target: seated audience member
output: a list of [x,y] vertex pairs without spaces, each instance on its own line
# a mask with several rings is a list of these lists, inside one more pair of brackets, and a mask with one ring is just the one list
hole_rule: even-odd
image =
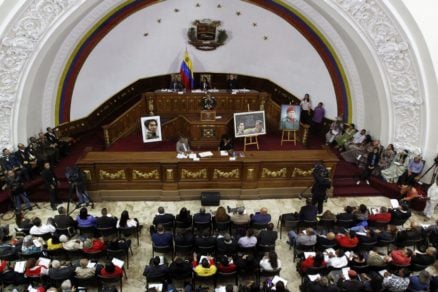
[[244,272],[254,273],[252,272],[257,269],[258,269],[259,265],[259,263],[253,254],[245,254],[241,256],[238,256],[236,259],[237,270],[238,268],[239,273]]
[[191,245],[194,243],[194,239],[193,234],[191,231],[192,230],[185,229],[187,230],[181,230],[176,232],[174,240],[175,241],[175,245]]
[[356,236],[356,232],[355,232],[351,230],[349,232],[345,232],[345,234],[340,234],[336,235],[336,239],[338,246],[339,246],[345,249],[352,249],[356,247],[358,245],[359,241],[358,237]]
[[337,244],[336,237],[335,233],[331,232],[330,232],[325,235],[317,235],[317,245],[321,247],[326,246],[332,246]]
[[236,213],[232,216],[231,217],[231,222],[236,225],[241,225],[248,224],[250,221],[251,220],[249,215],[245,213],[245,209],[240,207],[241,208],[237,208],[237,213]]
[[203,207],[201,207],[199,213],[194,214],[193,218],[193,222],[203,223],[207,223],[212,221],[212,218],[210,213],[206,213],[206,209]]
[[191,228],[192,224],[192,215],[191,215],[189,210],[186,209],[188,208],[183,207],[182,209],[181,207],[179,214],[177,214],[175,220],[181,225],[177,226],[177,230],[179,228],[185,229],[183,228]]
[[329,130],[326,134],[325,136],[326,138],[326,145],[332,144],[336,138],[340,136],[342,134],[343,130],[343,128],[342,117],[336,117],[336,118],[331,124]]
[[408,157],[409,155],[407,150],[400,150],[402,151],[397,152],[391,164],[388,168],[382,170],[381,173],[382,177],[388,182],[391,183],[395,183],[398,179],[405,171],[408,165],[409,161]]
[[322,276],[313,281],[307,281],[305,284],[306,290],[304,291],[309,292],[320,292],[324,291],[329,292],[336,292],[340,291],[338,287],[330,282],[327,276]]
[[315,256],[309,256],[300,263],[300,272],[302,273],[306,273],[309,268],[314,268],[325,267],[327,263],[325,262],[324,257],[322,252],[318,251],[319,252],[316,252]]
[[63,248],[63,246],[61,242],[60,241],[60,234],[55,233],[53,236],[46,241],[47,249],[49,251],[58,250]]
[[278,236],[277,231],[274,231],[274,225],[271,221],[269,224],[268,222],[267,229],[265,230],[261,230],[258,235],[258,245],[275,245],[275,241],[276,241]]
[[158,212],[155,216],[153,220],[153,225],[157,226],[159,224],[166,224],[175,220],[175,216],[173,214],[169,213],[165,213],[165,208],[160,206],[158,209]]
[[166,232],[163,226],[164,225],[159,224],[157,227],[157,232],[152,234],[152,241],[155,246],[171,246],[173,243],[173,238],[172,233],[168,232]]
[[67,214],[66,210],[63,206],[59,206],[61,207],[58,207],[58,215],[55,215],[54,217],[54,221],[56,228],[66,229],[67,228],[75,228],[76,226],[76,222],[72,217]]
[[308,198],[306,201],[306,205],[301,207],[299,214],[299,219],[302,221],[316,221],[316,219],[318,211],[316,206],[312,204],[312,202],[311,198]]
[[96,227],[99,228],[105,228],[116,227],[117,219],[114,217],[108,214],[107,208],[102,208],[100,217],[96,217]]
[[345,279],[344,277],[340,277],[338,284],[342,291],[362,291],[365,287],[364,283],[360,280],[356,271],[352,269],[351,268],[348,272],[348,278],[350,279]]
[[433,265],[436,259],[436,248],[432,247],[427,247],[425,254],[414,251],[412,256],[411,259],[411,263],[414,264],[425,266]]
[[344,221],[353,220],[354,218],[353,214],[354,208],[350,206],[346,206],[343,213],[340,213],[336,215],[337,220],[342,220]]
[[137,227],[139,226],[138,221],[136,218],[130,218],[127,210],[124,210],[121,214],[120,219],[118,220],[116,224],[116,228],[132,228]]
[[337,249],[334,254],[333,252],[328,253],[329,260],[328,258],[327,265],[328,267],[332,267],[336,269],[342,268],[347,266],[348,264],[348,260],[344,253],[344,251],[340,249]]
[[415,183],[416,179],[421,173],[424,167],[424,162],[421,157],[422,156],[418,155],[414,157],[414,159],[409,161],[407,168],[403,174],[398,178],[397,184],[400,185],[412,185]]
[[31,235],[26,235],[28,236],[25,236],[22,243],[21,250],[22,254],[27,255],[40,253],[42,250],[41,246],[37,247],[34,243],[33,239]]
[[293,246],[293,245],[300,246],[310,246],[315,245],[317,241],[317,237],[316,234],[312,228],[305,228],[307,229],[298,234],[293,231],[293,230],[289,231],[288,235],[289,239],[289,244]]
[[105,241],[104,243],[103,238],[88,238],[84,240],[82,250],[86,253],[98,253],[104,251],[106,248]]
[[375,231],[377,235],[377,240],[378,242],[387,241],[391,241],[395,240],[398,230],[396,226],[392,225],[388,225],[387,229],[385,230],[375,230]]
[[383,267],[387,265],[387,262],[384,255],[378,253],[376,247],[376,250],[373,250],[369,251],[367,259],[367,264],[371,267]]
[[409,279],[410,280],[409,284],[408,291],[436,291],[434,290],[429,290],[430,284],[431,275],[426,270],[422,270],[418,275],[410,276]]
[[418,191],[414,186],[408,185],[402,185],[400,189],[400,193],[401,197],[400,201],[402,202],[406,202],[410,205],[411,201],[417,198],[421,198],[421,197],[418,192]]
[[411,221],[410,227],[400,231],[397,233],[396,240],[397,245],[402,246],[404,246],[405,241],[420,240],[424,239],[423,234],[423,230],[421,226],[417,225],[417,221]]
[[51,267],[48,272],[49,278],[53,280],[63,280],[68,279],[74,275],[75,267],[71,265],[63,266],[61,264],[58,260],[53,260],[51,263]]
[[377,170],[380,157],[379,149],[377,148],[373,148],[372,152],[368,154],[367,159],[365,164],[365,168],[362,173],[357,183],[358,186],[361,182],[361,181],[365,181],[368,185],[370,184],[369,179],[373,171]]
[[357,232],[356,235],[359,241],[359,244],[377,244],[377,234],[371,229],[366,229],[364,233],[360,232],[359,235]]
[[79,227],[96,227],[96,220],[94,216],[93,215],[89,215],[88,212],[87,208],[84,207],[80,209],[80,213],[78,214],[76,218],[78,228]]
[[48,268],[48,267],[44,265],[38,260],[34,258],[28,258],[26,262],[26,266],[25,271],[24,273],[25,277],[31,278],[40,277],[44,274],[47,274]]
[[99,275],[107,277],[120,277],[123,275],[123,271],[120,267],[116,266],[111,262],[107,262],[101,269],[100,268]]
[[227,233],[225,233],[223,237],[218,236],[216,242],[217,254],[222,255],[226,254],[227,255],[231,255],[236,253],[237,249],[237,241]]
[[187,153],[191,151],[189,143],[188,138],[181,136],[177,142],[176,145],[176,149],[177,153],[183,153],[181,154]]
[[192,265],[194,269],[193,270],[196,275],[200,277],[206,277],[215,275],[217,271],[217,267],[216,267],[214,259],[210,256],[202,257],[202,258],[199,263],[197,257],[196,253],[194,253],[193,256],[193,261]]
[[320,220],[336,220],[336,215],[331,212],[330,210],[326,210],[320,217]]
[[[49,233],[52,233],[56,231],[56,228],[51,224],[50,223],[46,224],[42,224],[42,222],[40,218],[38,217],[36,217],[32,220],[34,225],[31,227],[29,233],[32,235],[37,236]],[[49,222],[52,220],[48,220]]]
[[148,278],[160,278],[164,279],[168,277],[169,273],[169,268],[164,263],[160,263],[160,256],[156,256],[150,260],[149,265],[146,265],[145,270],[144,268],[143,276],[147,277]]
[[391,214],[391,222],[393,221],[397,221],[397,222],[401,221],[405,221],[409,219],[411,216],[411,212],[408,204],[402,202],[398,208],[390,208],[389,211]]
[[271,216],[272,215],[268,214],[268,209],[264,207],[262,207],[259,212],[257,212],[252,216],[251,217],[251,224],[255,223],[258,224],[268,224],[271,220]]
[[223,273],[230,273],[236,271],[237,267],[232,258],[227,256],[228,255],[223,255],[218,258],[217,271]]
[[409,285],[410,281],[409,277],[406,276],[407,272],[406,273],[405,269],[400,269],[397,274],[392,274],[388,272],[385,272],[382,284],[382,288],[387,290],[384,291],[406,291]]
[[79,278],[80,279],[85,279],[90,278],[95,276],[96,271],[96,267],[88,267],[89,260],[87,258],[83,258],[79,260],[79,265],[75,270],[75,277]]
[[389,256],[392,263],[399,266],[405,266],[410,265],[411,261],[411,256],[412,258],[413,253],[411,249],[395,249],[391,251],[390,256]]
[[357,225],[360,225],[365,227],[368,225],[367,222],[369,214],[369,211],[365,204],[361,204],[358,209],[353,212],[354,219],[357,221]]
[[368,221],[379,222],[390,222],[391,218],[391,213],[389,213],[387,208],[383,206],[380,208],[380,212],[375,214],[369,214],[368,217]]
[[[61,287],[61,292],[71,292],[76,291],[76,289],[73,285],[70,279],[65,279],[61,284],[60,289]],[[49,291],[49,288],[46,292],[57,292],[57,290]],[[51,289],[57,289],[52,287]],[[79,290],[80,292],[80,289]]]
[[357,130],[354,124],[349,124],[351,125],[348,125],[343,134],[335,138],[336,145],[335,148],[341,151],[343,151],[346,144],[347,144],[352,141],[354,134],[356,134]]
[[107,241],[107,249],[110,250],[125,250],[126,252],[130,249],[131,245],[131,240],[126,238],[118,237],[119,238],[114,238],[110,241]]
[[188,261],[184,260],[180,257],[176,257],[174,261],[170,264],[169,269],[169,273],[172,277],[176,277],[179,279],[187,279],[192,277],[192,273],[193,269],[192,268],[192,264]]
[[201,234],[201,235],[195,237],[194,243],[196,248],[200,247],[204,247],[215,246],[216,244],[216,239],[214,236],[210,236],[210,232],[207,230],[203,230]]
[[261,270],[268,271],[273,271],[281,269],[281,262],[277,255],[275,251],[270,251],[267,256],[266,254],[260,261],[260,266]]
[[251,228],[247,230],[246,235],[239,238],[238,243],[239,246],[244,248],[248,248],[255,247],[257,243],[257,237],[256,237],[253,229]]
[[64,249],[68,251],[72,251],[81,250],[83,247],[83,243],[80,239],[76,238],[73,238],[69,240],[68,236],[67,236],[63,234],[63,235],[60,236],[60,240],[62,244]]
[[349,264],[347,264],[351,267],[355,267],[366,266],[367,264],[366,257],[368,256],[367,252],[363,251],[364,250],[360,250],[357,252],[351,252],[349,257],[347,257]]
[[220,206],[217,209],[213,218],[213,222],[215,223],[219,223],[226,222],[230,221],[230,217],[227,213],[224,207]]

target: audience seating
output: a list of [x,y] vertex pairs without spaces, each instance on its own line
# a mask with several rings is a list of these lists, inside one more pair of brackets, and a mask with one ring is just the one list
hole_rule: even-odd
[[328,273],[328,269],[324,266],[320,266],[322,267],[309,267],[306,271],[301,273],[301,282],[303,285],[304,281],[305,277],[306,277],[309,275],[316,275],[318,274],[322,276],[322,275],[326,275]]
[[174,246],[174,257],[175,257],[179,254],[186,256],[192,255],[193,254],[194,246],[193,244],[186,245],[182,245],[176,244]]
[[[128,249],[108,249],[107,248],[106,253],[108,260],[112,260],[112,258],[117,258],[121,260],[127,259],[126,260],[126,266],[128,270],[129,268],[129,253]],[[132,251],[131,249],[131,253],[132,255]]]
[[195,249],[198,254],[203,255],[214,255],[216,251],[216,249],[215,245],[211,245],[209,246],[196,246]]
[[237,269],[236,271],[230,272],[223,272],[217,271],[216,275],[215,284],[215,288],[219,279],[224,278],[233,278],[234,280],[234,285],[237,286],[238,286],[238,276]]
[[293,261],[294,263],[296,259],[299,252],[307,252],[314,251],[315,249],[315,245],[301,245],[295,244],[293,247]]
[[120,287],[120,292],[122,292],[123,284],[122,280],[122,276],[108,276],[98,275],[97,278],[98,276],[100,290],[101,292],[104,287],[109,287],[115,284],[118,284]]
[[170,253],[171,257],[172,262],[174,258],[174,249],[172,245],[160,246],[154,246],[156,245],[152,243],[152,257],[155,257],[155,253],[163,253],[165,254]]
[[320,219],[318,222],[317,226],[317,230],[319,231],[323,230],[327,232],[333,231],[336,221],[335,219]]
[[214,222],[214,229],[218,234],[226,232],[229,233],[231,233],[231,222],[229,219],[228,221],[222,222]]
[[106,238],[115,235],[117,235],[118,231],[115,227],[98,227],[97,230],[98,235],[103,237]]
[[267,271],[262,269],[258,269],[257,274],[257,282],[261,284],[265,277],[266,278],[272,278],[277,275],[278,276],[280,276],[281,268],[271,271]]
[[196,287],[197,283],[202,282],[200,283],[213,282],[214,287],[216,287],[216,274],[209,276],[198,276],[194,271],[192,274],[192,287]]
[[137,242],[137,246],[139,246],[139,242],[140,230],[141,229],[140,226],[135,226],[137,227],[125,227],[127,228],[120,227],[118,228],[119,236],[122,237],[129,237],[134,234],[136,236]]
[[319,221],[315,221],[301,220],[299,221],[298,230],[302,230],[308,228],[314,228],[312,229],[316,230],[318,222]]
[[256,230],[266,230],[267,228],[268,223],[259,223],[253,222],[250,224],[251,228],[252,228]]
[[197,232],[198,234],[203,231],[203,230],[208,229],[211,235],[212,226],[212,222],[211,221],[209,222],[193,222],[193,230],[192,228],[193,233]]
[[[165,285],[167,281],[167,277],[154,277],[146,276],[146,290],[150,289],[149,288],[149,285],[154,284],[160,284],[164,286]],[[158,289],[157,291],[159,291]]]
[[96,228],[93,226],[89,227],[78,227],[77,229],[79,230],[79,234],[84,235],[95,236],[96,234]]
[[292,230],[298,231],[298,225],[300,221],[297,219],[290,220],[286,218],[285,214],[281,215],[280,214],[279,219],[277,225],[277,230],[279,227],[279,236],[280,240],[282,237],[282,232],[283,228],[288,228],[291,230]]

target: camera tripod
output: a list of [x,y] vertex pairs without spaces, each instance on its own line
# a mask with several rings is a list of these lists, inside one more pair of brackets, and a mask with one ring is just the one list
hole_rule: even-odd
[[435,159],[434,164],[425,171],[418,179],[419,182],[427,173],[429,173],[432,169],[432,177],[430,183],[431,186],[436,180],[438,173],[438,161],[435,161],[438,159]]
[[[71,212],[69,211],[70,209],[70,202],[72,202],[72,198],[73,194],[74,193],[78,192],[76,183],[69,183],[68,199],[67,206],[67,214],[70,215],[76,210],[80,208],[82,204],[77,203],[79,204],[73,205],[75,206]],[[89,203],[90,204],[92,209],[94,209],[94,203],[85,190],[84,192],[83,190],[82,195],[85,196],[88,200],[87,207]]]
[[[36,203],[29,200],[30,201],[30,207],[28,208],[22,205],[20,209],[16,209],[16,196],[20,196],[17,194],[12,194],[12,191],[9,196],[10,202],[10,206],[12,206],[12,210],[10,210],[7,212],[1,215],[1,219],[7,221],[11,220],[12,219],[17,216],[21,216],[22,212],[27,210],[29,209],[36,208],[40,209],[40,206]],[[25,196],[29,199],[29,197],[27,193],[23,192]]]

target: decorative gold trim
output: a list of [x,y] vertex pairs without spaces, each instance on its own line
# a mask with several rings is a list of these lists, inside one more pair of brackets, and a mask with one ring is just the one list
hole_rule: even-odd
[[186,169],[182,169],[181,174],[181,178],[184,179],[206,179],[207,177],[207,168],[206,170],[205,168],[198,171],[190,171]]
[[149,171],[150,172],[143,172],[139,170],[133,169],[132,176],[133,180],[150,179],[160,180],[159,172],[157,169]]
[[89,182],[91,182],[91,171],[89,170],[83,170],[83,172],[85,175],[86,180]]
[[287,175],[287,170],[286,168],[282,168],[282,169],[276,171],[270,170],[266,168],[263,168],[261,177],[264,178],[270,177],[273,178],[278,178],[280,177],[285,178]]
[[[294,168],[292,172],[292,173],[291,177],[302,176],[312,176],[312,175],[314,168],[312,168],[308,170],[303,170],[299,168]],[[332,169],[332,167],[326,167],[327,170],[330,176]]]
[[248,168],[247,171],[247,179],[249,180],[253,180],[254,178],[254,169],[252,168]]
[[234,178],[236,179],[240,178],[240,174],[239,169],[236,168],[236,169],[229,171],[222,171],[218,169],[214,169],[213,176],[214,179],[221,178]]
[[100,179],[105,180],[126,180],[126,176],[124,168],[120,170],[114,172],[110,171],[100,170],[99,173]]
[[166,169],[166,180],[168,181],[172,181],[174,178],[174,174],[173,169]]

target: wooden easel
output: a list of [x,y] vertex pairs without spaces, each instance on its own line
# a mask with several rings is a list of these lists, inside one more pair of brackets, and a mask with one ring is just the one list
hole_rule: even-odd
[[245,138],[244,141],[244,151],[246,151],[246,146],[249,145],[256,145],[257,149],[258,150],[259,150],[258,137],[258,135],[254,135],[256,136],[247,136],[243,138]]
[[[246,151],[246,146],[249,145],[256,145],[257,149],[258,150],[259,150],[258,137],[258,135],[253,135],[255,136],[248,136],[244,137],[244,151]],[[250,111],[250,107],[248,103],[247,106],[248,112]]]
[[[282,147],[284,141],[285,142],[294,142],[295,147],[296,145],[297,139],[297,135],[296,130],[282,130],[281,145]],[[287,134],[286,136],[285,138],[285,134]],[[293,134],[292,136],[291,138],[291,134]]]

